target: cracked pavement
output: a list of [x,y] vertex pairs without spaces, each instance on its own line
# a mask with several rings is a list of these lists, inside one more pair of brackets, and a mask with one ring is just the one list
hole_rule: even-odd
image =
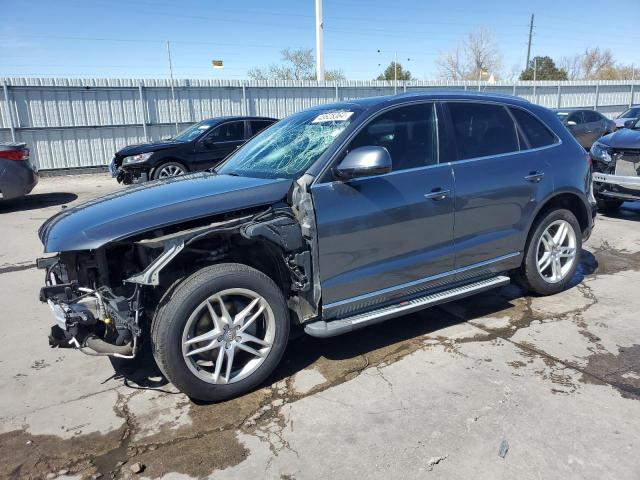
[[[616,216],[599,215],[593,236],[587,243],[572,288],[554,297],[528,297],[513,285],[331,339],[297,338],[290,343],[282,363],[267,385],[243,397],[220,404],[195,404],[166,383],[148,358],[136,366],[46,346],[51,313],[36,298],[43,279],[33,262],[42,252],[35,231],[44,220],[64,206],[119,188],[107,175],[43,178],[30,198],[0,204],[0,301],[4,308],[0,330],[3,345],[0,357],[0,445],[2,478],[248,478],[428,478],[520,478],[639,479],[640,464],[634,454],[640,447],[640,205],[626,204]],[[138,462],[144,467],[140,474],[130,467]]]

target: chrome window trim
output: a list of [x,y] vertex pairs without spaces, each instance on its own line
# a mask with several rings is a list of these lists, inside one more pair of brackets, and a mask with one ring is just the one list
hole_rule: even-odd
[[431,276],[378,290],[328,304],[323,306],[323,310],[329,309],[356,302],[392,292],[442,278],[489,265],[518,256],[522,252],[513,252],[495,258],[477,263]]

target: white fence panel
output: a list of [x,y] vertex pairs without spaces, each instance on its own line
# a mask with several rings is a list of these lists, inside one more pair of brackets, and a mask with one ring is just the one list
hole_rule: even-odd
[[464,90],[515,95],[550,108],[568,108],[577,107],[596,108],[609,117],[615,117],[631,104],[640,103],[640,82],[501,82],[494,84],[470,81],[452,82],[442,81],[400,82],[394,87],[393,82],[374,81],[316,82],[293,82],[287,81],[265,82],[228,80],[176,80],[172,93],[169,79],[88,79],[8,78],[0,80],[3,86],[0,96],[0,141],[11,140],[12,128],[17,141],[26,142],[32,150],[34,163],[41,169],[56,169],[106,165],[116,150],[129,144],[155,140],[175,134],[177,121],[179,129],[205,118],[227,115],[256,115],[281,118],[300,110],[322,104],[359,98],[407,92],[442,90]]

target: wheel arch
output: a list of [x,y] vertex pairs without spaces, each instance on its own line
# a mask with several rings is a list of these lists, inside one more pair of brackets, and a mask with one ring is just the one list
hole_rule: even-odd
[[186,172],[190,172],[191,170],[188,165],[188,164],[184,159],[174,156],[166,156],[168,157],[163,157],[154,162],[154,165],[150,169],[149,176],[153,177],[158,168],[168,163],[178,163],[184,168]]
[[525,242],[529,239],[532,230],[539,220],[552,210],[561,209],[566,209],[572,212],[578,221],[581,231],[583,237],[588,234],[590,228],[592,223],[590,219],[591,212],[588,206],[582,198],[583,194],[577,192],[572,190],[555,191],[554,194],[545,199],[540,205],[528,227]]

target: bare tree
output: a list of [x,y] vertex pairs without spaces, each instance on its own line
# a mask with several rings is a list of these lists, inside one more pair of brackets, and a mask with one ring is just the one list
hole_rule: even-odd
[[[273,64],[265,68],[252,68],[246,73],[250,78],[256,80],[316,80],[315,65],[315,60],[312,49],[294,49],[286,48],[281,51],[281,64]],[[327,70],[325,73],[325,79],[335,81],[344,80],[345,76],[343,71],[339,69]]]
[[582,59],[582,67],[584,71],[584,78],[589,79],[598,80],[613,79],[617,76],[615,71],[616,67],[612,52],[608,49],[600,50],[600,48],[598,47],[586,49]]
[[461,47],[457,47],[447,52],[442,53],[436,62],[440,78],[455,80],[476,80],[486,75],[499,76],[502,63],[502,56],[491,32],[483,26],[470,32]]
[[568,80],[578,80],[583,78],[583,70],[582,65],[583,55],[578,54],[571,56],[565,56],[561,58],[558,62],[559,68],[563,69],[567,74]]
[[470,73],[474,78],[481,78],[481,74],[490,73],[496,74],[501,69],[502,58],[501,54],[491,32],[484,27],[481,27],[474,31],[470,32],[464,44],[464,49],[469,63]]
[[456,49],[441,53],[436,62],[440,77],[450,80],[462,80],[467,78],[468,74],[465,63],[460,52],[460,48],[454,48]]

